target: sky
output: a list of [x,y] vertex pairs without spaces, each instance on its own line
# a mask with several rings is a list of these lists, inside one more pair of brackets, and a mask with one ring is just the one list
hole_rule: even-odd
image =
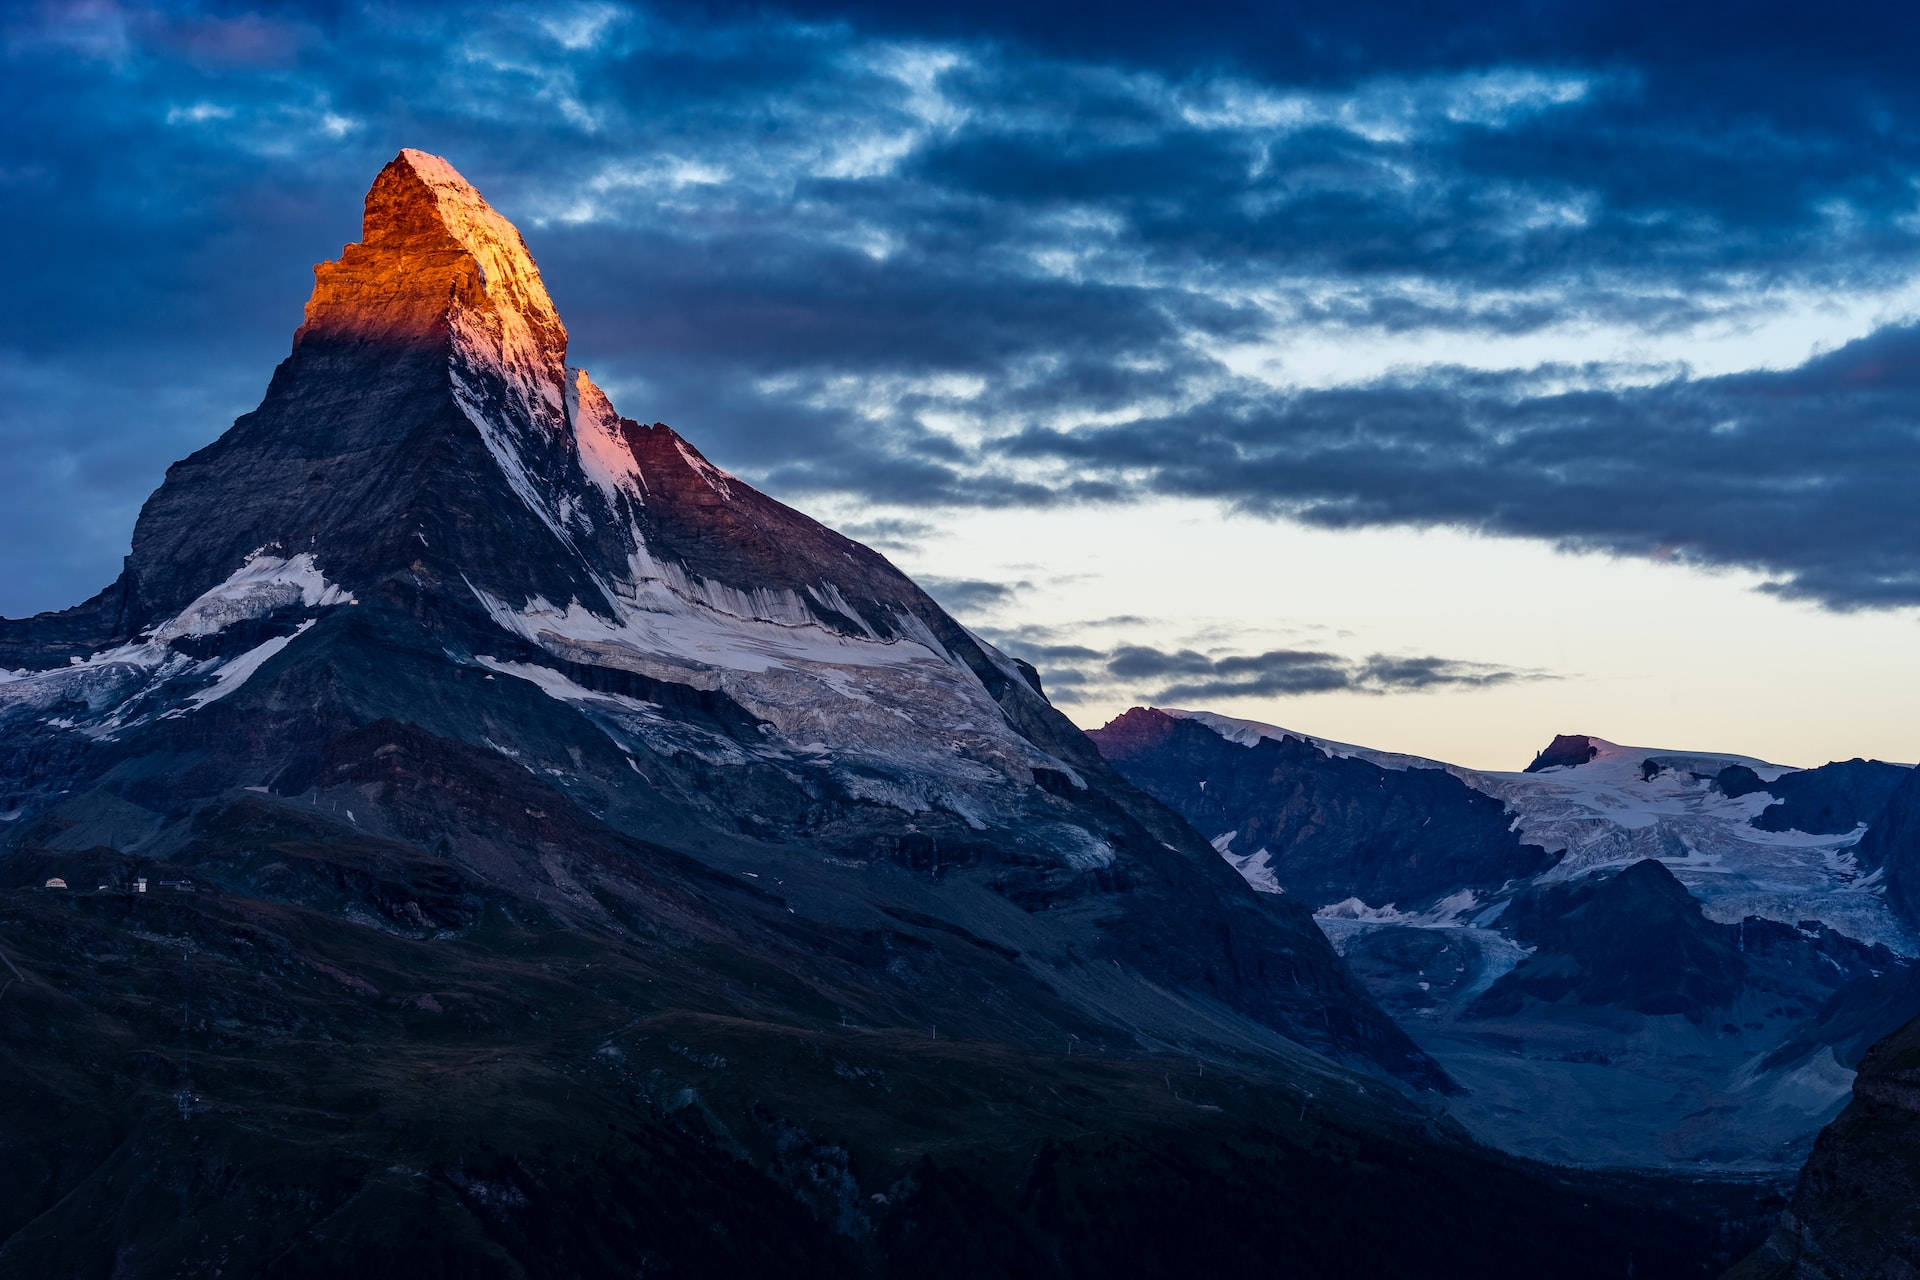
[[355,237],[365,187],[403,145],[445,155],[523,230],[572,335],[572,351],[628,417],[674,424],[717,463],[885,552],[974,629],[1036,664],[1055,703],[1085,726],[1137,704],[1198,707],[1482,767],[1519,767],[1557,731],[1807,764],[1859,755],[1913,761],[1920,699],[1920,76],[1920,11],[1899,5],[1440,3],[1077,5],[1031,0],[932,6],[813,0],[742,4],[227,5],[16,0],[0,9],[0,393],[0,616],[76,604],[116,575],[140,504],[175,461],[256,404],[299,319],[313,267]]

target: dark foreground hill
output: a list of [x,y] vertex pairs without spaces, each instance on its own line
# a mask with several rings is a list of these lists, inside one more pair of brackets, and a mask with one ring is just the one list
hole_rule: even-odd
[[[1115,1043],[1087,1024],[1079,1041],[1024,1041],[1008,1023],[1076,1025],[1047,995],[970,939],[904,929],[831,932],[783,923],[779,907],[688,869],[635,868],[632,886],[684,913],[679,936],[581,933],[424,864],[412,853],[258,806],[220,815],[178,865],[202,876],[247,857],[311,905],[218,892],[60,895],[16,888],[0,896],[0,926],[20,975],[0,997],[4,1076],[0,1273],[12,1276],[587,1276],[678,1275],[1097,1276],[1178,1274],[1336,1276],[1705,1276],[1752,1245],[1766,1189],[1567,1175],[1485,1153],[1432,1127],[1387,1088],[1265,1064],[1207,1061]],[[342,921],[343,907],[374,915],[384,907],[472,913],[455,938]],[[1006,983],[990,1003],[1037,1008],[994,1018],[981,977]],[[934,1013],[952,1024],[902,1025]]]
[[1850,1104],[1819,1137],[1789,1205],[1761,1249],[1729,1275],[1729,1280],[1888,1280],[1920,1274],[1920,1022],[1916,1020],[1874,1046],[1862,1061]]

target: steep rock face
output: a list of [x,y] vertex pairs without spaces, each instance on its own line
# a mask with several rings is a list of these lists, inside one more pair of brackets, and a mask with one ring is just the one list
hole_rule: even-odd
[[476,572],[502,589],[521,585],[562,597],[593,588],[589,571],[540,497],[568,492],[570,442],[563,390],[566,337],[520,237],[443,163],[417,152],[405,152],[384,170],[369,193],[361,241],[316,270],[316,286],[290,356],[277,368],[262,404],[214,443],[174,466],[140,514],[123,583],[125,638],[176,610],[265,548],[287,555],[323,549],[329,578],[367,588],[416,564],[439,575]]
[[[1529,888],[1507,905],[1500,922],[1505,933],[1532,953],[1477,1000],[1471,1012],[1483,1016],[1515,1013],[1526,1000],[1622,1008],[1649,1015],[1681,1014],[1696,1022],[1707,1021],[1749,996],[1766,1004],[1770,1016],[1816,1017],[1839,991],[1856,1001],[1875,989],[1884,974],[1906,972],[1898,957],[1884,948],[1867,946],[1810,922],[1799,927],[1753,918],[1730,924],[1707,920],[1699,903],[1660,861],[1645,859],[1621,871]],[[1911,1008],[1911,992],[1899,1004]]]
[[[721,472],[669,428],[624,419],[567,356],[567,339],[520,235],[442,160],[408,150],[384,170],[369,193],[361,241],[319,268],[305,320],[258,409],[171,471],[141,513],[126,570],[114,588],[75,611],[0,627],[0,807],[17,834],[132,853],[179,848],[183,823],[245,791],[350,814],[353,826],[446,856],[483,884],[580,927],[606,927],[608,912],[560,841],[499,838],[499,822],[380,779],[380,752],[499,758],[554,790],[520,808],[606,826],[735,875],[808,887],[788,908],[841,923],[906,916],[1016,956],[1096,1023],[1161,1041],[1259,1043],[1282,1056],[1310,1048],[1433,1086],[1445,1078],[1371,1002],[1297,904],[1251,893],[1182,822],[1125,784],[1012,662],[968,633],[884,559]],[[392,723],[427,734],[422,746],[368,739],[369,727]]]
[[295,346],[310,340],[355,340],[399,344],[435,341],[458,323],[472,334],[486,334],[488,355],[529,382],[553,384],[563,375],[567,336],[520,233],[444,160],[409,148],[377,177],[366,198],[361,242],[347,246],[340,259],[315,267],[316,281]]
[[1555,859],[1539,846],[1523,844],[1511,830],[1511,817],[1501,804],[1439,769],[1388,770],[1362,759],[1329,755],[1301,738],[1263,738],[1247,745],[1231,742],[1198,722],[1136,707],[1088,735],[1123,776],[1181,814],[1243,870],[1268,873],[1272,886],[1316,909],[1354,898],[1369,906],[1417,910],[1464,891],[1487,891],[1548,869]]
[[1599,748],[1586,735],[1556,735],[1549,745],[1539,753],[1523,772],[1537,773],[1550,768],[1574,767],[1589,762],[1599,754]]
[[1891,797],[1913,772],[1910,767],[1857,758],[1783,774],[1769,782],[1761,780],[1749,766],[1729,766],[1714,777],[1716,787],[1731,798],[1764,791],[1777,800],[1753,819],[1753,825],[1764,831],[1798,830],[1812,834],[1844,835],[1877,818]]
[[1920,1275],[1920,1021],[1916,1019],[1875,1045],[1862,1061],[1850,1104],[1821,1134],[1803,1170],[1790,1204],[1759,1251],[1729,1274],[1729,1280],[1893,1280]]
[[1920,931],[1920,770],[1913,770],[1891,794],[1853,850],[1862,867],[1883,871],[1888,904],[1912,927]]
[[1737,941],[1704,917],[1698,903],[1659,861],[1645,859],[1620,872],[1531,890],[1509,905],[1503,923],[1516,941],[1534,950],[1527,960],[1494,984],[1478,1004],[1486,1012],[1510,1012],[1524,996],[1553,1002],[1569,998],[1588,1005],[1615,1005],[1649,1014],[1685,1013],[1699,1018],[1702,1010],[1730,1003],[1738,992],[1746,968]]

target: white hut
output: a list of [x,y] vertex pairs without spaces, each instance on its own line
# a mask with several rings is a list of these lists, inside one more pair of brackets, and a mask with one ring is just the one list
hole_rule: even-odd
[[44,887],[47,889],[64,889],[68,888],[67,882],[62,877],[52,877],[47,880]]

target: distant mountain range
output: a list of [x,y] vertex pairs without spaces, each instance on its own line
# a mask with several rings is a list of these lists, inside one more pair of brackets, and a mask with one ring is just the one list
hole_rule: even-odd
[[1920,843],[1902,835],[1911,819],[1915,771],[1903,765],[1857,760],[1798,770],[1732,755],[1627,747],[1576,734],[1556,737],[1523,772],[1492,773],[1343,744],[1209,713],[1136,708],[1089,735],[1122,774],[1191,821],[1255,888],[1306,904],[1374,993],[1464,1089],[1453,1111],[1487,1142],[1560,1163],[1754,1169],[1795,1167],[1850,1094],[1852,1070],[1873,1042],[1920,1013],[1914,913],[1895,891],[1920,863]]

